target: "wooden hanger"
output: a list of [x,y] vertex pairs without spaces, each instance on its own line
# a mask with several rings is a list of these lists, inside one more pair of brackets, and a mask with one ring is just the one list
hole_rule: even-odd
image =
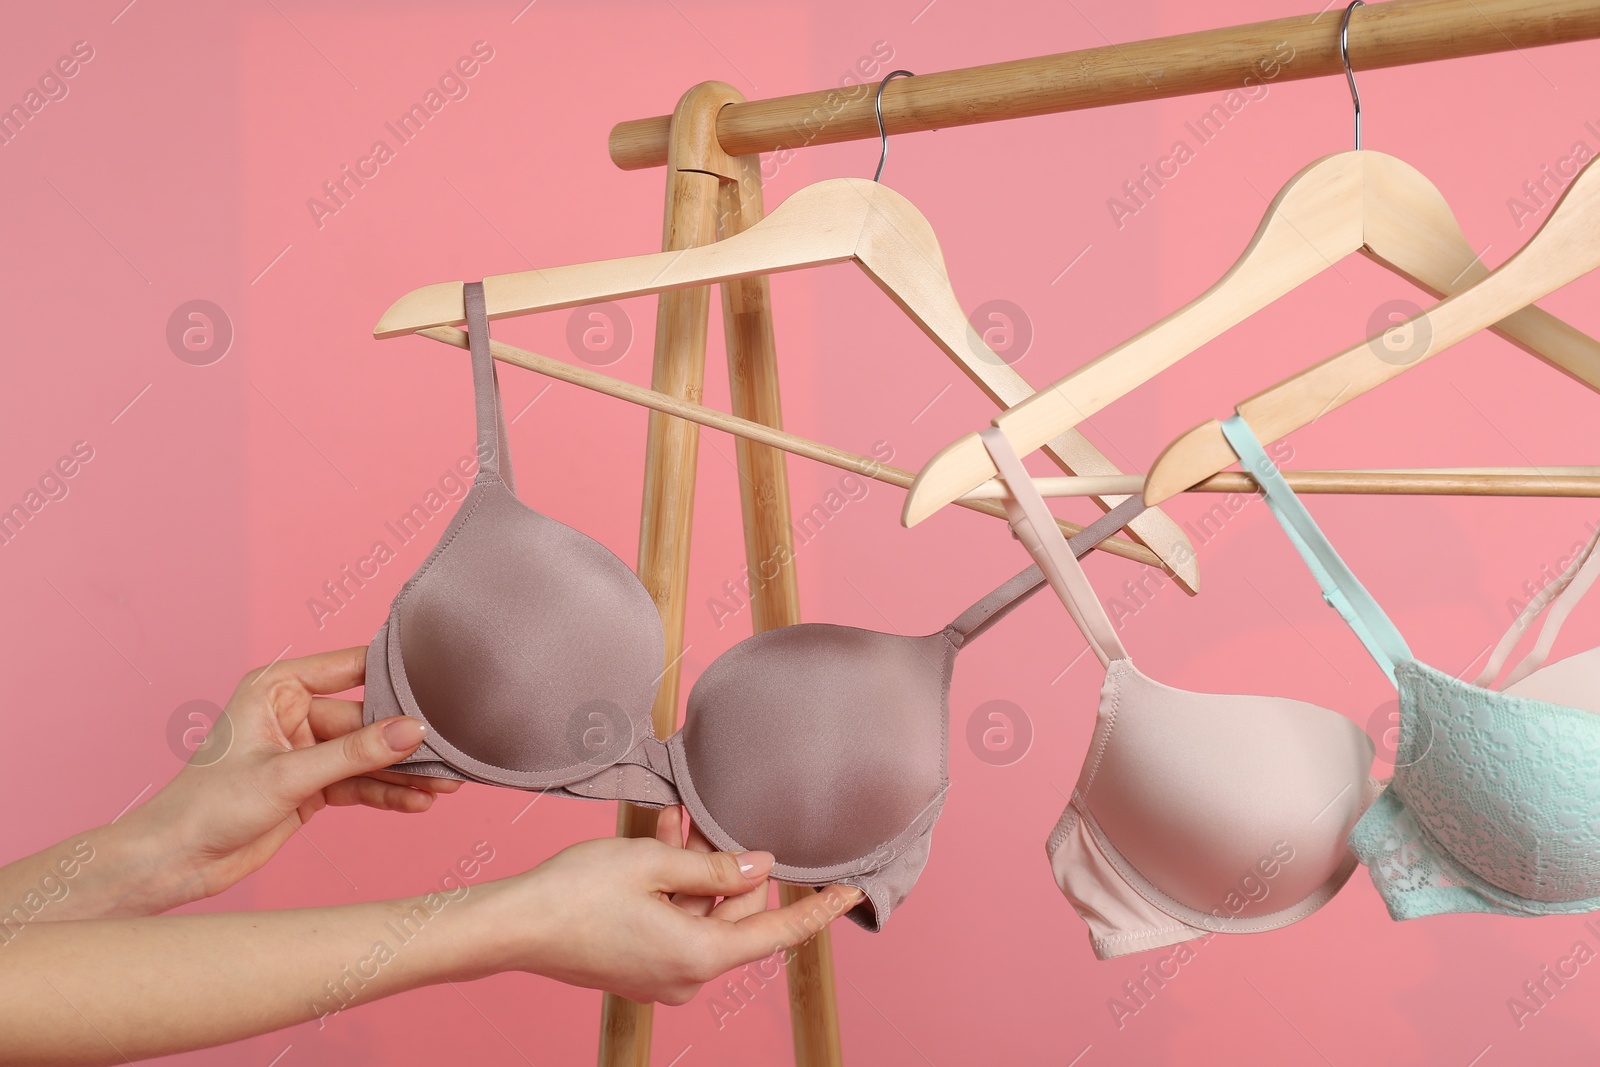
[[[1503,320],[1552,292],[1600,266],[1600,171],[1592,161],[1570,184],[1543,225],[1521,249],[1486,277],[1398,327],[1426,340],[1407,362],[1382,359],[1371,341],[1350,348],[1239,404],[1236,408],[1264,443],[1279,439],[1475,333]],[[1161,502],[1238,461],[1214,419],[1184,434],[1162,452],[1146,478],[1144,496],[1152,505]]]
[[[1300,494],[1412,495],[1568,497],[1600,497],[1600,467],[1592,466],[1407,468],[1304,471],[1287,469],[1280,472],[1291,489]],[[1033,478],[1036,489],[1044,496],[1083,496],[1091,493],[1136,495],[1143,492],[1143,477],[1136,475]],[[1257,492],[1257,483],[1245,472],[1222,471],[1187,488],[1183,491],[1219,494]],[[1002,482],[989,480],[954,502],[965,506],[976,500],[1006,499],[1010,494]]]
[[[904,489],[912,483],[912,472],[873,459],[676,397],[491,339],[490,348],[495,359],[560,380],[795,454]],[[1162,567],[1162,563],[1148,547],[1120,538],[1109,538],[1099,544],[1105,551],[1149,566]],[[468,332],[454,327],[437,327],[418,331],[424,336],[464,349],[469,348]],[[977,499],[958,501],[961,506],[1003,519],[1007,514],[1002,504]],[[1063,520],[1056,521],[1068,538],[1083,530],[1082,526]]]
[[[890,188],[866,179],[838,177],[801,188],[753,227],[715,243],[682,250],[487,277],[484,281],[488,318],[496,319],[854,260],[900,308],[1000,406],[1016,404],[1033,393],[1031,386],[984,343],[972,328],[955,295],[932,227],[910,202]],[[465,323],[461,281],[426,285],[398,299],[378,322],[373,335],[381,339]],[[1192,593],[1199,587],[1195,553],[1178,525],[1161,512],[1147,512],[1131,523],[1130,532],[1151,549],[1182,588]],[[1038,441],[1064,471],[1088,475],[1109,475],[1121,472],[1076,430]],[[1102,508],[1112,508],[1120,499],[1096,498]]]
[[[995,420],[1021,455],[1083,421],[1277,298],[1357,251],[1438,297],[1460,292],[1489,276],[1439,190],[1415,168],[1392,156],[1366,149],[1329,155],[1302,170],[1280,191],[1244,253],[1215,285],[1172,315],[998,416]],[[1518,305],[1490,328],[1512,344],[1600,391],[1600,343],[1540,309]],[[920,470],[904,505],[902,522],[910,527],[998,474],[977,434],[968,434],[942,449]],[[1373,481],[1370,491],[1381,491],[1383,481]]]

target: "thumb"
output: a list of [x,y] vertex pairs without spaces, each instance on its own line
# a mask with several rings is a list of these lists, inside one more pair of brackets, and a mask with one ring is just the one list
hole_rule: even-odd
[[295,803],[338,781],[363,775],[389,766],[413,752],[421,742],[427,727],[419,720],[402,715],[384,719],[330,740],[274,757],[280,761],[279,779],[294,795],[280,799]]
[[743,894],[760,885],[771,870],[774,858],[770,853],[758,851],[737,853],[717,852],[702,852],[668,846],[662,846],[654,850],[654,859],[649,872],[655,891],[703,896],[729,896]]

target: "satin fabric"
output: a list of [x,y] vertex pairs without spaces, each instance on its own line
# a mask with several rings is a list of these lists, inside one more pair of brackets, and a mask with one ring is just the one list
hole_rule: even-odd
[[1368,773],[1375,752],[1371,740],[1353,722],[1327,709],[1282,697],[1196,693],[1163,685],[1138,671],[1008,440],[992,426],[980,434],[1010,492],[1006,507],[1018,539],[1029,549],[1106,670],[1094,732],[1071,799],[1045,845],[1057,885],[1088,926],[1092,949],[1101,960],[1206,936],[1270,930],[1304,918],[1332,897],[1357,867],[1345,837],[1377,790]]
[[[479,473],[436,548],[402,589],[369,648],[364,718],[411,715],[429,724],[426,744],[399,766],[408,771],[587,799],[618,800],[655,807],[681,802],[711,843],[730,852],[761,848],[774,854],[773,878],[800,885],[851,884],[866,895],[849,917],[869,930],[879,930],[920,876],[948,789],[948,691],[957,652],[1044,585],[1038,567],[1017,575],[933,635],[910,637],[809,622],[757,634],[730,649],[704,672],[689,694],[685,727],[664,742],[652,732],[651,711],[664,659],[662,625],[650,596],[627,565],[594,540],[523,505],[514,491],[481,282],[465,285],[478,429]],[[1073,550],[1086,552],[1139,510],[1136,502],[1102,518],[1075,538]]]

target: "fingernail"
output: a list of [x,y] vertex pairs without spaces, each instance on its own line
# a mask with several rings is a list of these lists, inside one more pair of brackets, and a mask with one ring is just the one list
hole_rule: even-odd
[[769,866],[773,860],[770,854],[763,852],[746,852],[736,855],[735,859],[741,874],[748,876],[759,865],[764,862]]
[[392,750],[399,752],[410,750],[419,744],[426,731],[425,724],[408,716],[394,716],[383,727],[384,740]]

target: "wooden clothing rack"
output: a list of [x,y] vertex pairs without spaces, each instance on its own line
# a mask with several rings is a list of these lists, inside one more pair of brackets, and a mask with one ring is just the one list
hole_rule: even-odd
[[[889,83],[881,97],[886,130],[897,134],[1238,88],[1289,43],[1296,58],[1275,76],[1287,80],[1344,74],[1338,42],[1343,5],[1336,1],[1320,13],[906,78]],[[667,167],[663,249],[676,250],[717,241],[748,228],[763,217],[759,153],[878,137],[871,83],[750,102],[726,83],[705,82],[686,91],[671,115],[620,122],[610,133],[610,157],[620,169]],[[1347,47],[1353,69],[1372,69],[1600,38],[1600,0],[1393,0],[1359,7],[1350,18]],[[665,737],[676,729],[698,438],[697,425],[654,410],[648,422],[638,573],[662,614],[666,663],[653,711],[656,734]],[[776,448],[736,438],[747,563],[765,576],[779,560],[776,575],[750,591],[756,632],[800,622],[784,454]],[[721,285],[733,414],[775,427],[782,426],[776,353],[767,279],[753,276]],[[842,1064],[830,939],[826,929],[794,953],[787,966],[795,1062],[801,1067]],[[652,386],[674,396],[698,400],[702,390],[710,299],[707,287],[667,292],[659,297]],[[649,1062],[653,1009],[609,994],[604,998],[599,1055],[601,1067],[641,1067]],[[618,815],[619,835],[653,835],[655,811],[623,805]],[[785,903],[813,893],[808,887],[782,886]]]

